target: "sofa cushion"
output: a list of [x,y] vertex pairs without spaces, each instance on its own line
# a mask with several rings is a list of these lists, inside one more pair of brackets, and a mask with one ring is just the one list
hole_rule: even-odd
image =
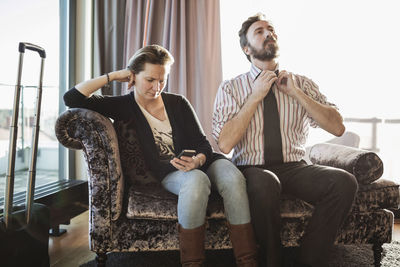
[[[146,186],[134,185],[129,188],[129,198],[126,216],[130,219],[142,219],[173,220],[177,220],[177,196],[169,192],[160,186],[158,185]],[[307,217],[311,216],[313,210],[312,206],[305,202],[288,196],[283,196],[281,203],[281,213],[282,217],[292,218]],[[212,190],[209,200],[206,215],[208,219],[224,219],[225,217],[222,199],[216,191]]]
[[[158,184],[154,184],[150,186],[138,185],[134,185],[129,188],[129,198],[126,216],[130,219],[146,219],[169,220],[177,220],[177,196],[167,191]],[[398,208],[400,204],[399,185],[391,181],[380,179],[368,185],[361,185],[355,199],[351,212],[368,212],[372,210]],[[283,194],[280,206],[282,218],[290,218],[311,217],[313,210],[313,206],[301,200]],[[222,199],[216,191],[212,190],[209,200],[207,210],[207,219],[225,219]]]
[[311,148],[309,158],[315,164],[325,165],[340,168],[352,173],[360,184],[368,184],[380,178],[383,173],[383,164],[378,155],[373,152],[368,151],[356,148],[353,148],[341,145],[324,143],[320,144],[316,144]]

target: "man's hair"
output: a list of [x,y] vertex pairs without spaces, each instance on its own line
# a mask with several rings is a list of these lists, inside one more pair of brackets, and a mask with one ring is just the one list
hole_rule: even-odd
[[138,50],[130,59],[127,68],[137,74],[144,70],[145,63],[158,64],[158,65],[169,66],[174,63],[174,59],[168,50],[161,46],[157,45],[148,45]]
[[[243,50],[245,46],[249,45],[248,44],[247,35],[246,37],[249,28],[252,24],[258,21],[266,20],[266,16],[265,15],[261,13],[257,13],[256,15],[250,17],[245,21],[242,24],[242,26],[238,33],[240,38],[240,45],[242,49]],[[248,60],[250,61],[250,56],[246,54],[245,54]]]

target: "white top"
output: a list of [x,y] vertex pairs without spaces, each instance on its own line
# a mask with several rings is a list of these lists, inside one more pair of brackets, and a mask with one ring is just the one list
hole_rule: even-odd
[[166,119],[162,121],[158,119],[152,115],[143,107],[138,103],[138,105],[142,111],[147,121],[148,122],[153,133],[154,140],[160,155],[161,159],[170,159],[175,156],[172,135],[172,130],[170,122],[164,106],[164,112]]

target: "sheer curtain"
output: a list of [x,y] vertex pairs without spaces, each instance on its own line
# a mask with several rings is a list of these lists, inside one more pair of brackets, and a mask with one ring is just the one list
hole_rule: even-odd
[[[199,0],[194,1],[180,0],[151,0],[149,6],[148,27],[146,44],[160,44],[169,50],[175,58],[175,63],[172,67],[166,91],[185,95],[192,104],[199,118],[208,139],[213,143],[211,135],[211,124],[213,105],[215,95],[222,78],[219,1]],[[144,26],[147,0],[127,0],[125,14],[124,61],[125,65],[136,50],[142,47]]]

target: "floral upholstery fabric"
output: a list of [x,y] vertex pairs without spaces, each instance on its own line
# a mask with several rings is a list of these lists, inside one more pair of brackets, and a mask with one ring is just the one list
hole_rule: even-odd
[[142,152],[140,147],[137,141],[137,136],[133,126],[133,120],[125,122],[118,121],[114,123],[114,127],[117,134],[120,153],[120,156],[124,177],[128,184],[149,184],[158,183],[157,179],[151,175],[142,156]]
[[367,212],[373,210],[378,210],[383,208],[388,209],[399,209],[400,196],[399,189],[399,185],[390,180],[380,179],[368,185],[360,185],[351,212]]
[[90,110],[75,108],[66,111],[60,116],[55,125],[56,135],[59,141],[65,146],[74,149],[83,149],[88,168],[88,177],[90,177],[89,195],[90,199],[89,205],[95,204],[95,206],[103,207],[104,204],[111,205],[109,210],[110,215],[113,220],[117,219],[120,215],[122,207],[124,184],[119,154],[118,143],[116,135],[110,120],[98,113]]
[[[83,149],[88,166],[90,205],[89,229],[91,250],[98,252],[124,251],[161,250],[178,249],[177,219],[177,197],[163,189],[147,171],[145,163],[140,156],[140,148],[135,140],[135,135],[128,122],[114,125],[115,129],[108,119],[95,112],[83,109],[70,109],[61,115],[56,124],[56,133],[59,140],[65,146],[76,149]],[[383,243],[390,242],[393,222],[393,214],[385,208],[399,208],[399,186],[392,182],[381,179],[372,183],[360,186],[353,208],[340,231],[337,239],[337,243]],[[282,225],[281,234],[283,246],[298,246],[314,207],[305,202],[282,195],[281,207]],[[223,211],[222,200],[215,191],[210,196],[207,213],[207,224],[206,247],[210,249],[230,248],[230,244]]]
[[[142,186],[132,186],[129,191],[129,199],[126,217],[130,219],[150,219],[173,220],[177,221],[177,196],[167,191],[160,186],[154,186],[150,187]],[[297,218],[305,216],[311,216],[313,209],[311,205],[303,201],[285,196],[283,196],[281,203],[281,211],[282,217],[293,218]],[[207,213],[206,214],[207,218],[218,219],[224,219],[225,217],[222,199],[216,191],[212,190],[208,203]]]

